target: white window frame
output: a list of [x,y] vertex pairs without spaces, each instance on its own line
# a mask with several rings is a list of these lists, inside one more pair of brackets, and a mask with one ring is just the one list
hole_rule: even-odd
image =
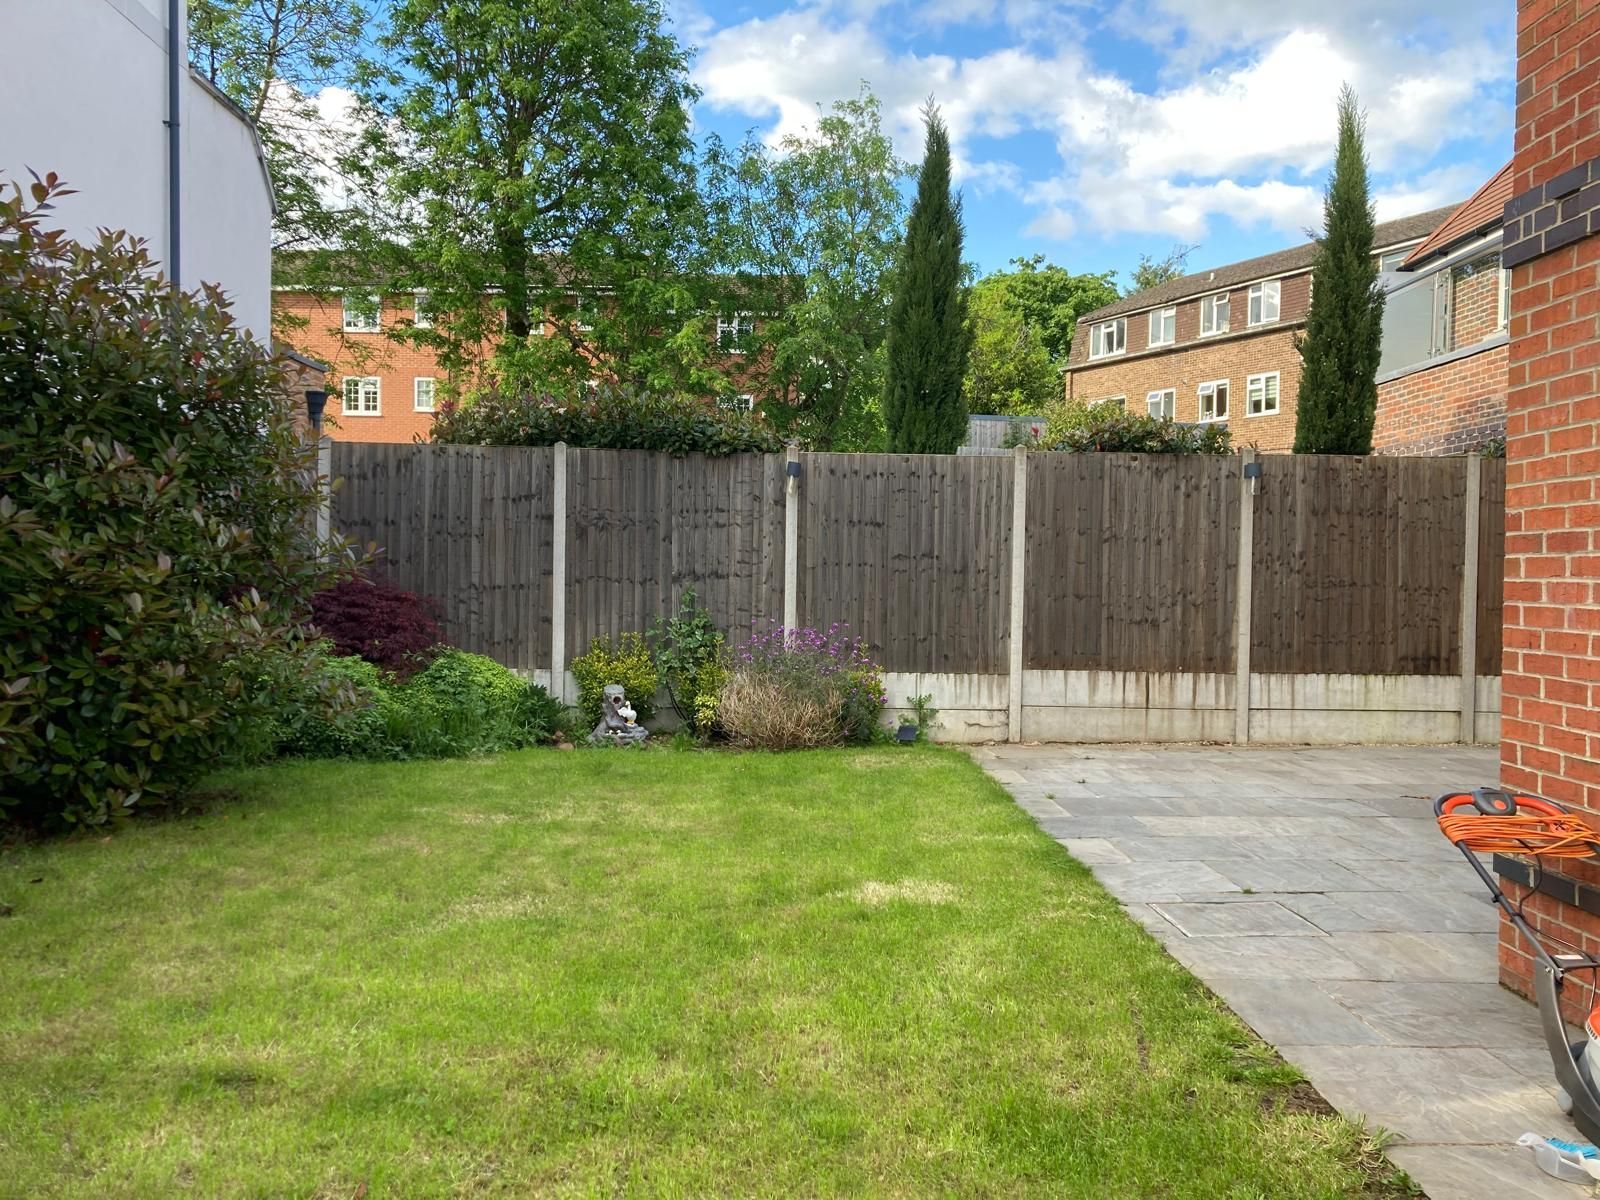
[[[382,417],[381,378],[376,376],[344,376],[341,385],[341,407],[343,416],[360,417]],[[353,409],[349,402],[351,384],[357,384],[357,402]],[[369,384],[373,407],[369,410],[365,404]]]
[[[1203,423],[1219,423],[1228,421],[1231,396],[1231,388],[1227,378],[1199,383],[1197,391],[1198,405],[1198,422]],[[1216,409],[1215,399],[1219,387],[1223,397],[1222,407],[1220,413]],[[1208,395],[1211,400],[1211,414],[1207,416],[1206,403]]]
[[[413,407],[415,412],[433,413],[437,411],[437,386],[436,377],[422,376],[413,378]],[[430,385],[428,389],[429,397],[427,405],[423,405],[421,397],[422,384]]]
[[[1154,347],[1175,345],[1176,339],[1176,306],[1169,306],[1164,308],[1150,311],[1148,323],[1148,346]],[[1165,327],[1170,320],[1172,330],[1170,336],[1159,336],[1158,332],[1163,335],[1166,331]]]
[[[1281,315],[1281,283],[1277,279],[1253,284],[1249,290],[1247,305],[1247,324],[1251,327],[1277,323]],[[1269,298],[1272,312],[1269,317],[1266,312]]]
[[[1147,393],[1146,400],[1147,415],[1161,419],[1176,419],[1176,388],[1170,388],[1153,390]],[[1159,407],[1159,411],[1155,408],[1153,404]]]
[[367,313],[358,309],[352,309],[350,301],[355,298],[353,293],[347,292],[342,296],[342,321],[343,333],[370,333],[382,331],[382,309],[381,298],[375,294],[366,298],[373,304],[370,319]]
[[754,394],[742,393],[722,396],[718,399],[717,407],[725,411],[746,412],[753,412],[754,402]]
[[730,315],[719,315],[716,324],[716,345],[721,353],[734,354],[745,354],[745,348],[740,344],[755,334],[755,324],[752,314],[747,312],[737,312]]
[[[1121,317],[1097,323],[1090,329],[1090,360],[1102,359],[1119,356],[1126,352],[1126,319]],[[1115,350],[1106,348],[1109,335],[1114,331],[1117,344]]]
[[[1220,335],[1229,332],[1229,324],[1231,316],[1231,306],[1230,293],[1225,290],[1203,297],[1200,302],[1200,315],[1199,336],[1203,337]],[[1217,323],[1217,310],[1219,303],[1222,309],[1221,324]]]
[[588,333],[594,330],[593,320],[585,315],[589,310],[589,305],[586,305],[584,296],[580,295],[575,298],[573,314],[574,323],[577,331],[581,333]]
[[421,329],[432,329],[434,324],[434,315],[431,306],[431,298],[428,292],[419,290],[413,293],[413,327]]
[[[1281,377],[1279,371],[1271,371],[1246,376],[1246,416],[1258,416],[1275,415],[1281,413]],[[1273,384],[1271,402],[1271,408],[1267,407],[1267,382],[1270,378]],[[1258,387],[1260,391],[1261,407],[1259,411],[1255,408]]]
[[1506,330],[1508,326],[1510,305],[1511,279],[1511,271],[1501,266],[1499,270],[1497,304],[1497,332]]

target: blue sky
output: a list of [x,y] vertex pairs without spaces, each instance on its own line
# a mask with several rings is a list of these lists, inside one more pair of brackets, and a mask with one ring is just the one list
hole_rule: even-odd
[[1160,256],[1177,243],[1196,245],[1188,266],[1197,270],[1293,244],[1316,220],[1332,151],[1335,95],[1342,81],[1355,85],[1369,114],[1369,147],[1380,219],[1461,201],[1510,156],[1514,53],[1513,4],[1508,0],[935,0],[915,4],[874,0],[674,0],[676,34],[696,49],[697,127],[736,139],[749,129],[769,138],[803,129],[821,104],[855,94],[863,80],[880,96],[899,151],[910,160],[921,156],[917,109],[930,94],[940,102],[951,127],[968,225],[968,256],[987,271],[1036,251],[1075,271],[1118,270],[1123,280],[1142,252]]

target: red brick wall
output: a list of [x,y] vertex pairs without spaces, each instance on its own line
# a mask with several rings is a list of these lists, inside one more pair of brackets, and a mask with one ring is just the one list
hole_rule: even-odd
[[1502,344],[1486,350],[1380,384],[1373,443],[1375,453],[1402,455],[1451,455],[1478,449],[1488,442],[1504,436],[1506,419],[1507,346]]
[[[1600,158],[1600,0],[1518,0],[1518,74],[1513,199],[1507,206],[1506,262],[1513,264],[1507,406],[1506,562],[1501,774],[1503,783],[1600,812],[1600,488],[1600,393],[1595,372],[1600,365],[1600,237],[1584,194],[1566,179],[1575,169],[1592,178],[1591,161]],[[1599,951],[1600,920],[1541,897],[1530,910],[1539,929]],[[1501,980],[1526,991],[1528,962],[1503,923]],[[1600,879],[1591,867],[1562,868],[1593,883]]]

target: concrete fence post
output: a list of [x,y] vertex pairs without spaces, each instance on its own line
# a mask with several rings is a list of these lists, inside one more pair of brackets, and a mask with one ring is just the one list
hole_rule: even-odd
[[554,445],[553,478],[552,559],[551,600],[552,626],[550,659],[551,667],[551,694],[563,703],[568,703],[565,683],[568,478],[568,447],[563,441]]
[[332,480],[332,439],[324,434],[319,438],[316,463],[317,481],[320,497],[316,513],[315,530],[318,542],[326,543],[331,534]]
[[1241,452],[1240,520],[1235,618],[1235,744],[1247,744],[1250,739],[1252,612],[1253,581],[1254,499],[1258,488],[1260,467],[1255,449],[1246,447]]
[[798,528],[800,504],[799,448],[794,442],[787,446],[785,462],[785,504],[783,596],[783,626],[787,631],[798,627]]
[[1008,742],[1022,741],[1023,703],[1026,576],[1027,449],[1019,445],[1013,452],[1013,498],[1011,542],[1010,612],[1008,673],[1009,679]]
[[1459,663],[1461,680],[1460,711],[1460,741],[1471,745],[1476,739],[1476,668],[1480,518],[1482,483],[1482,459],[1476,455],[1466,457],[1465,488],[1464,552],[1461,597]]

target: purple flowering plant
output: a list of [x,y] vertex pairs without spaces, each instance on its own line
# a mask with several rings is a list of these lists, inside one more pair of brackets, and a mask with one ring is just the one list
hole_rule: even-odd
[[764,626],[753,620],[749,639],[735,652],[735,668],[777,683],[785,690],[810,697],[829,692],[836,698],[841,732],[847,740],[863,742],[872,739],[887,698],[880,667],[872,661],[862,638],[851,634],[847,623],[837,622],[822,630],[808,627],[786,628],[773,621]]

